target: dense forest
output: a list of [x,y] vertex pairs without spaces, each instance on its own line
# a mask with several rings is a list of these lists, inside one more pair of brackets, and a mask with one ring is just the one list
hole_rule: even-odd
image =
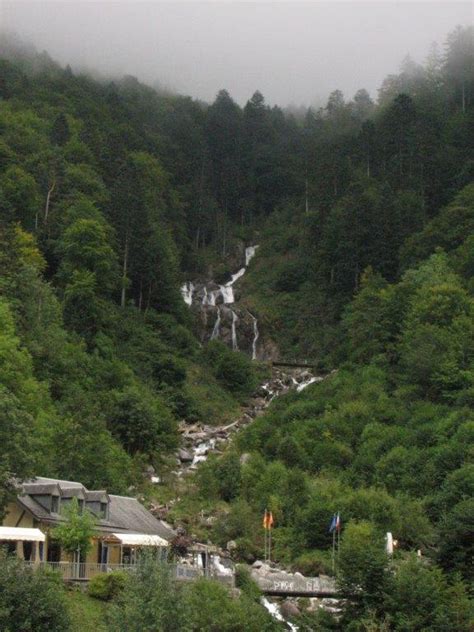
[[[175,510],[175,518],[199,530],[196,518],[203,507],[218,517],[206,535],[221,544],[236,539],[238,560],[250,561],[261,555],[261,515],[266,506],[274,512],[276,560],[308,573],[331,572],[328,519],[339,510],[345,526],[340,554],[341,586],[351,594],[362,586],[366,597],[348,610],[343,624],[324,614],[300,623],[312,629],[397,630],[469,630],[465,582],[472,582],[474,335],[474,61],[472,28],[458,28],[448,36],[443,50],[434,44],[424,66],[405,58],[399,73],[386,77],[375,102],[363,88],[349,101],[336,89],[322,109],[309,108],[303,117],[267,104],[259,91],[241,108],[224,89],[211,104],[149,88],[130,76],[110,82],[77,73],[26,47],[4,43],[0,49],[0,442],[0,507],[4,506],[12,476],[56,476],[116,492],[143,488],[146,468],[167,472],[179,442],[178,421],[229,421],[253,390],[264,367],[216,342],[211,351],[199,342],[193,317],[181,297],[180,284],[191,276],[228,279],[239,245],[260,244],[254,263],[242,283],[242,302],[258,316],[263,335],[274,341],[282,356],[311,359],[323,370],[338,369],[323,382],[276,400],[268,412],[248,427],[225,454],[202,465]],[[386,530],[396,533],[400,548],[397,573],[378,552],[380,539]],[[419,549],[429,564],[416,564],[402,552]]]

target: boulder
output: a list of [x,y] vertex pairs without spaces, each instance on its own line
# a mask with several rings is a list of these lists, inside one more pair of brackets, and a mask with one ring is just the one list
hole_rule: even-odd
[[178,452],[178,457],[180,461],[184,463],[193,461],[193,457],[192,453],[186,450],[181,448]]
[[300,615],[301,613],[298,607],[293,601],[289,600],[285,600],[281,605],[280,610],[282,616],[286,619],[291,619]]

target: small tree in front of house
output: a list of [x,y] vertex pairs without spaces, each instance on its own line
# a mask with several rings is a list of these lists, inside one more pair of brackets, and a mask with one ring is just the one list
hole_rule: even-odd
[[78,564],[82,555],[84,558],[92,547],[92,537],[95,531],[95,521],[93,515],[87,510],[81,510],[78,503],[77,499],[73,498],[70,505],[62,513],[67,520],[53,529],[52,537],[59,543],[63,550],[70,554],[72,559],[77,555]]

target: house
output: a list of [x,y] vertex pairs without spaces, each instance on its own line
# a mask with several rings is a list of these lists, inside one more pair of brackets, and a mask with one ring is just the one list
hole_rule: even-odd
[[[136,560],[137,550],[145,546],[159,547],[163,551],[175,536],[175,532],[163,522],[157,519],[135,498],[109,494],[104,490],[88,490],[81,483],[41,477],[37,477],[19,484],[17,497],[8,505],[0,532],[0,543],[26,561],[36,564],[47,563],[61,570],[65,578],[87,579],[98,572],[111,570],[133,564]],[[65,520],[63,510],[76,497],[80,510],[88,509],[96,518],[95,532],[92,541],[92,546],[85,559],[71,558],[52,537],[53,528]]]

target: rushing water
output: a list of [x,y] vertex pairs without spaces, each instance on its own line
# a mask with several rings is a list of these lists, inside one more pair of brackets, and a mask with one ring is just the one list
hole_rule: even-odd
[[184,300],[187,305],[190,306],[192,305],[193,296],[194,290],[194,286],[192,282],[185,282],[181,288],[181,292]]
[[236,313],[232,310],[232,347],[234,351],[238,351],[239,350],[237,338],[236,324],[238,320],[238,317]]
[[258,247],[260,246],[256,245],[255,246],[251,246],[246,248],[245,253],[245,265],[247,268],[251,260],[254,256]]
[[252,360],[258,359],[257,358],[257,342],[259,337],[258,322],[257,318],[254,316],[249,312],[248,312],[251,317],[253,321],[253,335],[254,333],[252,344]]
[[278,605],[270,601],[266,597],[262,597],[261,600],[262,605],[263,605],[275,620],[285,623],[292,632],[297,632],[298,628],[293,624],[285,620],[281,614]]
[[[217,307],[216,319],[209,339],[214,340],[219,339],[221,333],[222,319],[222,315],[220,304],[231,305],[235,303],[234,285],[245,273],[250,262],[255,255],[258,245],[250,246],[245,249],[245,266],[241,268],[235,273],[231,275],[231,279],[223,285],[217,286],[217,289],[210,289],[205,285],[202,286],[202,299],[201,292],[193,283],[189,281],[183,284],[181,288],[183,299],[188,306],[192,306],[193,302],[197,301],[203,306],[208,306]],[[240,320],[237,312],[231,309],[232,322],[231,327],[231,334],[232,350],[239,351],[237,322]],[[258,322],[256,317],[249,313],[252,320],[253,333],[252,348],[252,359],[257,359],[257,342],[259,338]]]
[[217,316],[211,336],[210,340],[214,340],[218,339],[219,335],[221,319],[221,309],[222,308],[218,307],[217,312]]

